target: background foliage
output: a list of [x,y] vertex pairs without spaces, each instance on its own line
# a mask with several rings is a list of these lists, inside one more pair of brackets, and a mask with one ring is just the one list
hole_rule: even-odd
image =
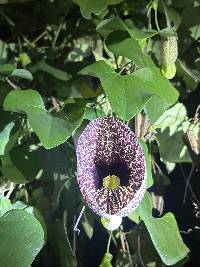
[[[200,58],[199,40],[200,36],[200,1],[188,1],[169,0],[165,1],[97,0],[0,0],[0,7],[0,192],[0,263],[1,267],[56,266],[66,267],[85,266],[114,266],[118,267],[139,266],[200,266],[200,244],[199,223],[200,193],[199,189],[200,143],[198,109],[199,102]],[[78,236],[73,229],[81,208],[85,204],[80,194],[76,180],[76,143],[78,137],[88,123],[96,117],[103,117],[113,113],[130,126],[140,139],[145,156],[148,174],[148,191],[138,209],[123,221],[123,225],[113,233],[110,249],[110,254],[106,253],[108,234],[101,224],[99,219],[87,206],[79,226],[81,232]],[[178,40],[178,57],[176,61],[176,75],[170,82],[161,73],[162,56],[161,41],[174,35]],[[170,49],[166,56],[170,58]]]

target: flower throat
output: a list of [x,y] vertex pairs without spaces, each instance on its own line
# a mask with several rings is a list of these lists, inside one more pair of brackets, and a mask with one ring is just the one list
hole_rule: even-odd
[[115,175],[109,175],[104,178],[103,179],[103,187],[109,190],[117,189],[120,185],[120,181],[119,177],[118,177]]

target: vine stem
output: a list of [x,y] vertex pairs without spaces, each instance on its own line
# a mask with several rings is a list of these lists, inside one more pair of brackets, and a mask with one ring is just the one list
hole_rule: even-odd
[[14,89],[16,90],[17,89],[21,89],[19,87],[12,82],[9,78],[5,78],[5,79],[10,86]]
[[195,169],[195,165],[193,163],[189,174],[185,182],[185,192],[184,193],[183,204],[187,203],[186,202],[187,194],[188,190],[188,186],[190,189],[190,181],[192,176]]
[[138,240],[137,244],[138,242],[138,254],[140,262],[140,264],[144,267],[145,267],[145,265],[141,255],[141,249],[140,251],[141,246],[140,241],[140,234],[138,234],[137,242]]
[[32,46],[36,45],[36,43],[46,35],[49,33],[45,30],[46,31],[43,31],[37,38],[36,36],[36,40],[35,38],[31,43]]
[[155,22],[158,32],[160,32],[160,28],[158,22],[157,9],[156,7],[155,12]]
[[125,233],[123,233],[124,241],[125,245],[129,260],[130,264],[130,266],[133,266],[133,262],[131,256],[129,246]]
[[110,231],[109,237],[107,245],[107,248],[106,252],[109,253],[110,246],[112,235],[112,231]]
[[9,190],[6,195],[6,198],[10,199],[9,198],[13,191],[15,189],[14,184],[15,183],[11,182]]
[[[183,169],[182,165],[180,164],[179,166],[182,174],[187,184],[187,188],[188,187],[193,198],[196,202],[199,207],[200,205],[200,203],[197,197],[193,191],[192,186],[191,187],[190,181],[191,177],[190,176],[192,176],[194,170],[193,169],[193,164],[190,171],[190,173],[187,178],[186,176]],[[187,193],[184,193],[184,197],[185,199],[185,194]],[[184,198],[183,201],[186,201]],[[189,182],[187,181],[189,180]],[[188,178],[189,176],[189,179]],[[184,202],[183,203],[184,205]]]
[[52,46],[54,49],[56,47],[56,43],[60,33],[64,24],[65,20],[65,16],[64,16],[61,23],[60,24],[58,28],[57,32],[53,41]]

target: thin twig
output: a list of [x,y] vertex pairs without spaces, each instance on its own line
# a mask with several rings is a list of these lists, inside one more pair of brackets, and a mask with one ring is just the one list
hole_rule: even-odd
[[156,173],[155,167],[156,167],[160,175],[162,175],[163,174],[161,169],[157,163],[153,158],[152,160],[154,173]]
[[123,66],[119,72],[120,75],[125,69],[128,65],[133,63],[133,61],[130,61],[128,62]]
[[141,255],[140,246],[140,234],[138,234],[138,254],[140,262],[143,267],[146,267],[144,263]]
[[114,55],[115,62],[117,70],[117,73],[119,71],[118,60],[117,62],[117,57],[118,56]]
[[10,86],[14,89],[20,89],[20,87],[19,87],[12,82],[9,78],[4,79],[7,81]]
[[187,203],[186,202],[187,195],[189,184],[190,186],[190,181],[193,174],[194,168],[195,170],[195,166],[193,163],[192,166],[190,170],[189,174],[185,182],[185,189],[184,193],[183,204]]
[[148,29],[152,29],[151,17],[151,13],[152,7],[150,7],[150,9],[149,7],[147,11],[148,25]]
[[54,49],[56,47],[56,43],[60,33],[64,24],[65,18],[65,16],[62,20],[62,21],[59,26],[57,32],[53,41],[52,46]]
[[12,182],[11,181],[10,186],[8,193],[7,191],[6,198],[9,198],[11,195],[15,187],[14,188],[14,183]]
[[[188,187],[193,198],[197,203],[199,207],[200,205],[200,203],[191,186],[190,182],[189,180]],[[188,176],[187,178],[184,172],[183,168],[181,164],[179,164],[180,169],[183,176],[185,180],[185,182],[188,178]]]
[[158,22],[157,9],[156,7],[155,12],[155,22],[158,32],[160,32],[160,28]]
[[121,231],[120,236],[120,238],[122,249],[125,254],[126,250],[124,239],[123,233]]
[[41,39],[46,35],[49,33],[45,30],[46,31],[43,31],[40,35],[35,38],[37,39],[35,39],[31,42],[31,46],[33,46]]
[[131,256],[129,246],[125,233],[123,233],[124,239],[124,241],[125,245],[129,260],[130,265],[133,266],[133,262]]

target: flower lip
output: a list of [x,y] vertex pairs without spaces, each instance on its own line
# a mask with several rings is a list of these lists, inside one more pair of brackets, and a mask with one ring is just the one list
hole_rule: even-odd
[[[132,131],[124,124],[115,117],[109,117],[107,118],[98,118],[88,124],[88,125],[79,138],[77,146],[77,177],[80,189],[87,203],[94,212],[103,217],[108,218],[114,215],[121,216],[126,216],[134,210],[138,206],[144,195],[146,188],[146,167],[143,153],[138,141]],[[107,179],[105,184],[105,178]]]

